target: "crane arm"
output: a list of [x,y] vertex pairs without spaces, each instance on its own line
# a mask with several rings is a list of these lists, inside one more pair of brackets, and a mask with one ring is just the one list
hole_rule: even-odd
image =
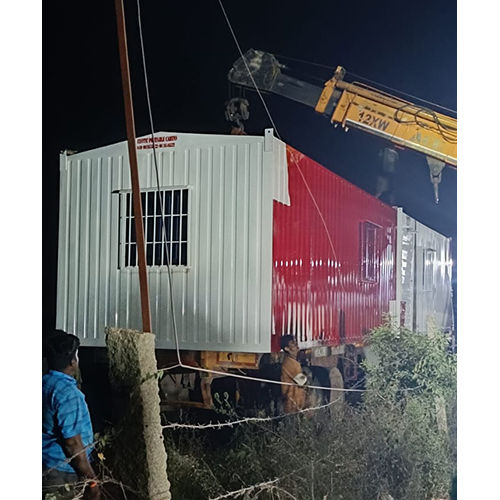
[[[342,94],[336,104],[331,119],[331,123],[339,123],[343,126],[352,126],[384,138],[397,145],[418,151],[452,166],[457,166],[457,125],[455,119],[371,89],[359,84],[351,84],[340,80],[333,83],[334,88],[342,90]],[[326,109],[322,98],[330,84],[331,80],[325,84],[325,88],[315,108],[319,113]]]
[[354,127],[388,140],[397,146],[417,151],[426,155],[431,172],[431,179],[434,184],[437,202],[437,186],[441,177],[441,172],[445,164],[456,167],[457,163],[457,122],[455,118],[447,116],[357,82],[349,83],[344,81],[345,70],[339,66],[331,79],[326,82],[322,88],[283,74],[281,65],[274,55],[264,52],[250,49],[243,57],[236,60],[227,77],[232,83],[249,88],[257,86],[259,90],[280,95],[312,107],[321,114],[326,114],[334,125],[340,124],[344,127]]

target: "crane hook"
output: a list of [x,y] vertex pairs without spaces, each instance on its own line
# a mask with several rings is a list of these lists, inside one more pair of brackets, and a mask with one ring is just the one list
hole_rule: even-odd
[[442,172],[445,165],[445,162],[436,159],[428,156],[426,157],[430,172],[431,183],[432,182],[434,186],[434,191],[435,203],[438,204],[439,202],[439,183],[441,182]]

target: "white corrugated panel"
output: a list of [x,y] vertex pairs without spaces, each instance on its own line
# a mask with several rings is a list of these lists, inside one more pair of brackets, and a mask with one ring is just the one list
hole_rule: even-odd
[[417,295],[417,331],[429,331],[435,328],[445,331],[453,331],[452,289],[451,285],[452,267],[450,239],[427,227],[417,221],[416,271]]
[[[172,266],[174,308],[180,348],[199,350],[227,350],[243,352],[266,352],[270,351],[273,197],[286,204],[288,194],[285,144],[269,136],[272,147],[266,148],[264,137],[185,134],[158,132],[156,136],[160,184],[160,190],[188,189],[187,238],[187,265]],[[86,152],[61,156],[58,286],[56,327],[79,336],[83,345],[104,346],[104,328],[108,326],[142,329],[137,267],[127,267],[124,258],[125,210],[126,193],[131,189],[127,145],[123,142]],[[175,348],[167,266],[150,266],[148,270],[152,320],[158,348]],[[141,191],[154,190],[157,186],[151,144],[146,136],[137,140]]]
[[396,296],[396,314],[398,314],[397,324],[409,329],[415,331],[414,300],[415,302],[415,252],[416,230],[416,221],[404,213],[402,209],[398,207],[397,216],[397,273]]
[[266,129],[265,134],[265,151],[273,151],[274,159],[274,163],[273,170],[274,174],[273,183],[273,196],[275,200],[285,205],[290,206],[290,202],[288,178],[288,168],[286,148],[285,143],[273,137],[273,129]]
[[401,320],[405,327],[417,332],[430,332],[433,328],[448,332],[453,330],[453,317],[451,275],[452,268],[450,240],[446,237],[422,224],[398,209],[398,246],[397,301],[400,306]]

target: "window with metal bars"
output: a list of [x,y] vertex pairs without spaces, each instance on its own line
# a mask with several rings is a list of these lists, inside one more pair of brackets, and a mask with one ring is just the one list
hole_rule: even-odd
[[370,222],[365,222],[361,224],[361,250],[360,254],[361,258],[361,277],[362,281],[373,282],[378,282],[379,258],[379,254],[377,248],[377,235],[378,227]]
[[[146,266],[165,266],[169,263],[173,266],[187,266],[188,192],[188,188],[141,192],[146,253]],[[120,196],[120,245],[119,268],[138,266],[136,233],[133,212],[132,192],[122,192]],[[162,208],[163,210],[163,225],[162,222]]]

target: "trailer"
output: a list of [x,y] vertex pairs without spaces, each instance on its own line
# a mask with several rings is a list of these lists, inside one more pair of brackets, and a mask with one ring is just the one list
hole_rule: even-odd
[[[194,134],[165,132],[138,138],[137,144],[152,322],[160,366],[175,362],[177,344],[186,363],[223,371],[236,369],[257,372],[279,363],[279,338],[286,333],[295,335],[314,373],[327,385],[341,358],[344,383],[354,383],[357,378],[356,362],[363,356],[363,336],[390,315],[400,324],[424,333],[433,317],[436,328],[448,328],[451,319],[443,309],[452,303],[449,240],[356,187],[277,138],[269,128],[263,136]],[[127,146],[126,141],[81,153],[61,153],[59,242],[56,328],[79,336],[82,346],[104,347],[106,326],[140,329],[141,321],[135,230],[133,220]],[[174,376],[165,381],[165,392],[188,398],[184,376],[192,387],[194,374]],[[204,404],[210,403],[205,386]]]

